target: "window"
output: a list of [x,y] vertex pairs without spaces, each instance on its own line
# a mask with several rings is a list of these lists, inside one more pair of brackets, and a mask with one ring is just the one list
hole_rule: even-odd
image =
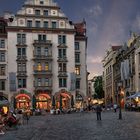
[[48,71],[49,69],[49,63],[45,63],[45,71]]
[[27,22],[27,27],[32,27],[32,22],[33,21],[29,20]]
[[47,47],[45,47],[44,50],[44,55],[47,56],[49,55],[49,51]]
[[37,51],[36,49],[37,52],[36,52],[39,57],[41,54],[41,47],[37,47]]
[[17,48],[17,55],[20,56],[26,56],[26,48]]
[[75,53],[75,61],[76,63],[80,63],[80,53]]
[[44,16],[48,16],[48,10],[44,10],[44,14],[43,12]]
[[21,63],[18,63],[17,66],[17,71],[20,72],[22,71],[22,68]]
[[40,21],[36,21],[35,23],[35,27],[39,28],[40,26]]
[[58,57],[61,58],[66,58],[66,49],[58,49]]
[[5,40],[0,40],[0,48],[5,48]]
[[44,21],[44,28],[48,28],[48,21]]
[[1,80],[0,78],[0,90],[5,90],[5,80]]
[[80,79],[76,79],[76,89],[80,89]]
[[41,78],[38,78],[37,83],[38,86],[41,86]]
[[18,62],[17,67],[18,72],[22,72],[20,71],[25,72],[26,72],[26,63],[19,63]]
[[45,86],[49,86],[49,79],[47,77],[45,80]]
[[17,34],[17,43],[20,44],[25,44],[26,42],[26,34]]
[[58,35],[58,44],[66,44],[66,35]]
[[44,41],[45,43],[46,39],[46,35],[43,35],[39,34],[38,37],[39,42],[40,41]]
[[52,28],[56,28],[56,22],[52,22]]
[[59,87],[67,87],[67,79],[65,78],[59,78]]
[[40,14],[40,10],[35,10],[35,15],[39,16]]
[[2,65],[0,67],[0,73],[1,77],[3,75],[5,75],[5,67],[6,66]]
[[22,78],[19,78],[18,81],[18,88],[26,88],[26,79]]
[[80,66],[76,66],[75,69],[75,73],[76,75],[80,75]]
[[0,52],[0,62],[5,62],[5,52]]
[[40,71],[42,70],[42,66],[40,62],[37,64],[37,70]]
[[59,68],[58,68],[60,72],[66,72],[67,68],[67,67],[66,63],[59,63],[58,67],[59,65]]
[[43,5],[44,3],[45,2],[41,0],[40,3],[41,4]]
[[80,49],[79,46],[79,42],[75,42],[75,50],[79,50]]

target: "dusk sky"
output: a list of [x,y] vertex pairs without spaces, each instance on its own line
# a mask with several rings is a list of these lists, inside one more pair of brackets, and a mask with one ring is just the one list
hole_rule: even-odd
[[[88,70],[90,73],[90,77],[92,77],[96,75],[101,75],[102,73],[102,65],[101,61],[105,55],[105,51],[112,45],[121,45],[125,43],[123,42],[126,42],[130,36],[130,31],[138,33],[140,33],[140,0],[53,0],[58,3],[62,10],[68,18],[74,22],[80,22],[84,19],[86,20],[87,26],[88,46],[87,55],[88,53],[87,60]],[[9,11],[14,13],[21,8],[21,7],[25,0],[1,0],[0,3],[0,11],[1,15],[4,11]]]

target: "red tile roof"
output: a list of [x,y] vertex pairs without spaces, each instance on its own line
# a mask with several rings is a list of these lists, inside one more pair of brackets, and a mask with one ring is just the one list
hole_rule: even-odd
[[86,24],[84,20],[83,22],[79,23],[75,23],[74,26],[76,30],[77,35],[85,35],[86,31],[85,24]]
[[112,50],[114,51],[118,50],[123,46],[112,46]]

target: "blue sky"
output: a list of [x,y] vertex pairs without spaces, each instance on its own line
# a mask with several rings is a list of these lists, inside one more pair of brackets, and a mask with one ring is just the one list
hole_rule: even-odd
[[[90,77],[94,77],[93,76],[102,74],[102,65],[101,61],[105,55],[105,51],[112,45],[121,45],[125,43],[123,42],[126,42],[130,36],[130,31],[136,32],[139,33],[140,31],[140,0],[53,0],[58,3],[62,10],[66,15],[68,18],[74,22],[79,22],[83,20],[84,17],[88,25],[87,26],[88,46],[87,55],[88,53],[87,60],[88,70],[90,73]],[[10,11],[14,13],[21,8],[22,5],[25,0],[1,0],[0,9],[0,14],[4,11]]]

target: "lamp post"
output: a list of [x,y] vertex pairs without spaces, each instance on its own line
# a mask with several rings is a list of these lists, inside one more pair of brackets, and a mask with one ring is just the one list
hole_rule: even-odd
[[122,120],[122,116],[121,103],[121,87],[122,83],[118,83],[118,95],[119,99],[118,97],[119,101],[119,120]]

